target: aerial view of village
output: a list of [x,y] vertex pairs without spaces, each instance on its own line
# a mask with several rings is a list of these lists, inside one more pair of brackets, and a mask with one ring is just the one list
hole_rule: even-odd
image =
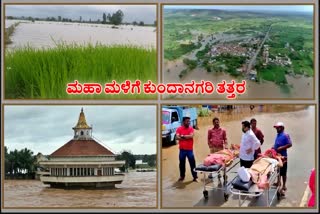
[[[156,123],[154,119],[156,115],[156,106],[126,106],[122,105],[116,106],[34,106],[28,105],[12,106],[8,105],[4,107],[4,151],[3,155],[4,171],[2,191],[3,200],[2,207],[7,208],[70,208],[89,208],[156,207],[157,201],[157,170],[156,161],[157,157],[156,130]],[[143,122],[140,126],[136,127],[136,120]]]
[[[216,84],[225,79],[228,84],[232,79],[239,83],[246,79],[246,93],[237,97],[253,99],[262,98],[268,99],[295,98],[312,99],[314,92],[314,68],[313,5],[284,5],[272,6],[268,5],[254,6],[250,5],[226,6],[196,6],[164,5],[163,10],[163,79],[164,83],[175,82],[187,83],[193,81],[209,80]],[[163,97],[169,99],[176,98],[225,98],[225,95],[214,93],[205,95],[196,94],[192,95],[167,95]]]
[[[113,80],[120,85],[127,80],[134,81],[139,80],[143,83],[149,80],[157,82],[156,19],[156,5],[13,5],[7,4],[5,8],[4,53],[4,71],[5,99],[12,99],[138,99],[155,99],[156,95],[132,93],[105,93],[105,83],[112,84]],[[75,94],[66,93],[67,84],[75,82],[76,79],[81,84],[96,83],[97,88],[93,93],[86,94],[86,89]]]

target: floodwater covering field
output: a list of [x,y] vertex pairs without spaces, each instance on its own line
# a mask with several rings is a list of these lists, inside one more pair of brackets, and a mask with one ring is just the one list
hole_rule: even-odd
[[[110,98],[115,99],[133,99],[137,98],[148,99],[154,99],[157,95],[135,94],[128,94],[110,95],[103,92],[99,95],[69,95],[66,93],[67,83],[73,83],[76,79],[81,83],[100,83],[103,87],[105,83],[111,83],[113,79],[120,83],[130,79],[132,81],[139,80],[143,83],[149,80],[157,83],[156,72],[157,65],[156,50],[156,27],[121,25],[117,26],[98,24],[50,22],[43,21],[27,22],[23,21],[17,25],[10,39],[13,43],[6,45],[5,60],[5,98],[10,99],[40,98],[41,99],[77,99],[81,98],[96,99]],[[7,20],[6,27],[14,24],[13,20]]]
[[[219,83],[221,75],[229,83],[233,79],[240,83],[243,79],[247,80],[247,93],[238,98],[260,99],[265,98],[269,99],[294,98],[312,99],[314,95],[314,40],[313,12],[295,12],[290,6],[286,7],[286,13],[280,13],[276,11],[256,11],[248,6],[247,11],[242,11],[235,6],[228,6],[230,10],[226,9],[199,9],[195,7],[183,8],[164,6],[164,24],[163,37],[164,55],[162,75],[164,83],[175,82],[186,83],[192,81],[209,80],[215,84]],[[222,98],[227,96],[214,93],[210,95],[189,95],[165,96],[165,98]]]
[[48,186],[37,180],[4,180],[4,208],[10,208],[27,207],[31,208],[40,207],[44,208],[49,207],[66,207],[101,208],[140,207],[156,207],[157,195],[156,172],[129,172],[126,176],[122,184],[116,185],[116,189],[108,189],[86,190],[88,189],[71,190],[51,188]]
[[[40,21],[30,22],[22,21],[18,26],[11,39],[14,42],[6,48],[16,48],[23,47],[27,45],[38,48],[43,48],[55,47],[57,42],[62,41],[67,44],[71,44],[75,43],[80,44],[85,44],[89,43],[94,44],[99,43],[105,45],[127,45],[142,46],[146,48],[156,48],[156,28],[154,27],[143,26],[121,25],[116,28],[112,25],[97,24],[79,23],[53,22]],[[16,20],[7,20],[10,24],[13,22],[19,22]]]

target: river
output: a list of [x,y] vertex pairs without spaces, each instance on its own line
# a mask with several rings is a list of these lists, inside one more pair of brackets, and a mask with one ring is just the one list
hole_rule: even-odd
[[71,207],[76,208],[80,207],[93,208],[104,208],[113,207],[117,208],[122,207],[133,207],[140,208],[147,207],[152,208],[156,207],[157,193],[157,186],[156,182],[157,172],[129,172],[122,183],[117,185],[115,189],[97,190],[87,190],[83,189],[77,190],[70,190],[50,188],[48,186],[37,180],[5,180],[4,185],[4,208],[10,208],[27,207],[31,208],[38,207],[44,208],[51,207]]

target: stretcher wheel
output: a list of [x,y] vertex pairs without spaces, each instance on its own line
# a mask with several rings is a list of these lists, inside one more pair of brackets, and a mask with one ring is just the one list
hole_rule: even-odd
[[204,190],[203,193],[205,199],[209,198],[208,197],[208,191],[206,190]]
[[229,195],[230,194],[224,193],[224,197],[225,201],[228,201]]

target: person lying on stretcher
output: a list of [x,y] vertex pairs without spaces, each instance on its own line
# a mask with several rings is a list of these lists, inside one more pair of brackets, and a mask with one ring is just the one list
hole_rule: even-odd
[[239,147],[235,145],[231,144],[231,149],[224,149],[214,153],[208,155],[205,159],[203,163],[203,165],[208,166],[219,164],[223,166],[228,165],[233,161],[233,159],[239,155]]
[[253,165],[249,168],[248,169],[243,167],[239,168],[238,173],[239,176],[243,182],[247,182],[250,180],[257,185],[259,189],[268,189],[270,185],[268,181],[268,177],[269,173],[274,172],[275,166],[282,167],[283,163],[281,155],[277,154],[275,150],[271,149],[269,149],[257,159],[253,162]]

